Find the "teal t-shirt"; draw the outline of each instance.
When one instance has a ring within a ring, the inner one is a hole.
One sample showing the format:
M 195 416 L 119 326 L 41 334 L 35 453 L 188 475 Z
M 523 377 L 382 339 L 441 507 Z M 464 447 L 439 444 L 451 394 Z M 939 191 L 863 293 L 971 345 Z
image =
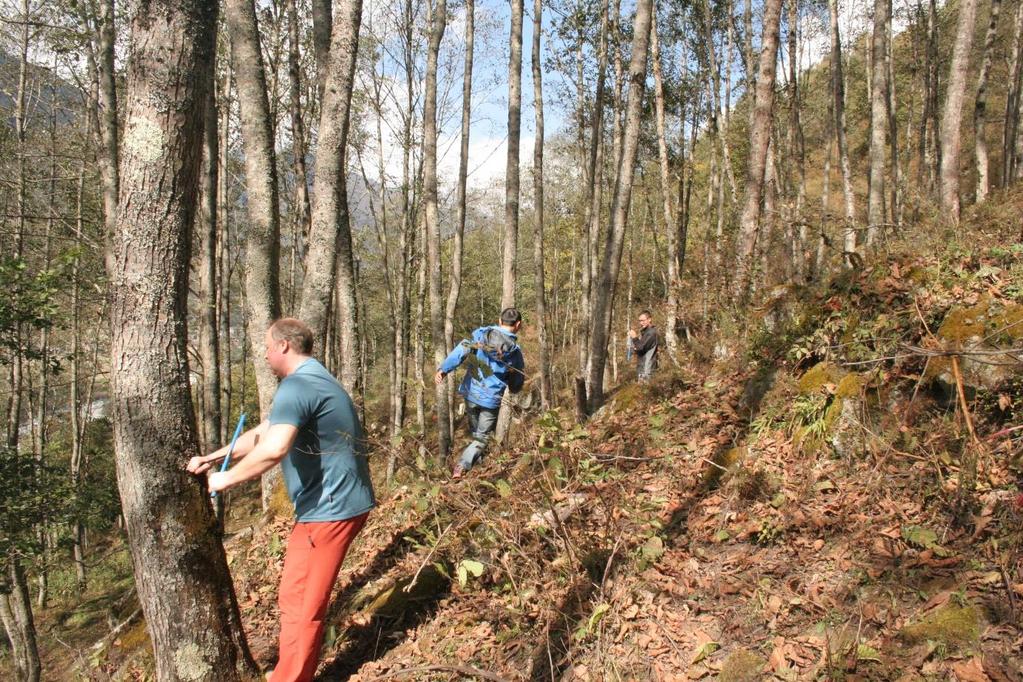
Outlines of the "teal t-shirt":
M 296 520 L 302 522 L 337 521 L 352 518 L 370 510 L 375 504 L 362 428 L 350 396 L 331 374 L 316 359 L 309 359 L 282 380 L 274 397 L 269 418 L 270 425 L 289 424 L 298 428 L 297 436 L 288 454 L 281 463 L 288 493 L 295 507 Z

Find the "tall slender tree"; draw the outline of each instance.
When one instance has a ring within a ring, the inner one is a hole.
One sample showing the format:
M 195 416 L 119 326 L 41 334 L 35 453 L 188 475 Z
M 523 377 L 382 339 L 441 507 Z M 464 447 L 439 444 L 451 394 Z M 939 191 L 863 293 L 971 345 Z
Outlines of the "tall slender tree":
M 889 124 L 887 114 L 887 31 L 890 8 L 890 0 L 874 0 L 873 27 L 871 50 L 870 129 L 868 212 L 868 222 L 866 240 L 869 245 L 885 222 L 885 171 L 887 135 Z
M 978 0 L 962 0 L 958 7 L 959 11 L 957 26 L 941 123 L 941 203 L 953 221 L 958 222 L 961 216 L 960 173 L 961 126 L 969 63 L 972 48 Z
M 445 30 L 447 19 L 446 0 L 434 0 L 429 12 L 429 40 L 425 78 L 424 107 L 423 161 L 424 225 L 428 254 L 431 343 L 435 367 L 439 367 L 445 358 L 444 317 L 442 294 L 441 248 L 438 202 L 437 153 L 437 74 L 440 46 Z M 438 446 L 438 457 L 441 463 L 445 462 L 450 448 L 450 427 L 447 382 L 439 381 L 435 383 L 435 405 L 437 420 Z
M 263 351 L 263 335 L 273 321 L 280 316 L 281 307 L 279 273 L 280 234 L 278 186 L 273 134 L 266 76 L 254 0 L 225 0 L 224 10 L 231 48 L 231 66 L 238 98 L 245 165 L 246 202 L 249 216 L 246 240 L 246 256 L 243 262 L 247 308 L 246 312 L 252 358 L 261 358 Z M 256 361 L 254 365 L 262 419 L 268 416 L 277 381 L 267 363 Z
M 543 82 L 541 59 L 542 0 L 534 0 L 531 54 L 531 64 L 534 95 L 535 133 L 533 163 L 534 207 L 534 237 L 535 305 L 536 324 L 539 346 L 540 392 L 542 409 L 549 409 L 553 398 L 548 342 L 544 244 L 544 115 Z
M 502 287 L 501 308 L 515 306 L 517 280 L 516 275 L 520 188 L 519 158 L 521 119 L 521 83 L 524 0 L 511 0 L 510 45 L 508 76 L 507 156 L 505 186 L 505 212 L 502 266 Z
M 629 86 L 621 158 L 617 171 L 611 210 L 611 218 L 593 303 L 590 355 L 592 359 L 589 380 L 589 409 L 591 413 L 604 403 L 604 377 L 615 287 L 618 279 L 625 233 L 630 206 L 639 138 L 639 130 L 647 70 L 647 61 L 652 19 L 652 0 L 638 0 L 633 25 L 633 37 L 629 70 Z
M 750 151 L 747 164 L 746 192 L 743 211 L 740 220 L 740 231 L 738 240 L 735 294 L 741 300 L 747 296 L 751 286 L 755 265 L 753 259 L 760 231 L 761 207 L 768 161 L 768 151 L 773 121 L 774 92 L 781 7 L 781 0 L 764 0 L 763 36 L 756 81 L 756 95 L 751 118 L 750 139 Z
M 992 49 L 996 37 L 1001 4 L 1001 0 L 991 0 L 988 26 L 984 46 L 984 52 L 977 82 L 977 90 L 974 109 L 974 125 L 975 155 L 977 171 L 976 198 L 977 203 L 985 200 L 990 190 L 989 158 L 985 127 L 986 122 L 987 94 L 988 79 L 992 61 Z
M 341 340 L 341 381 L 348 390 L 355 390 L 358 379 L 357 339 L 354 269 L 346 174 L 346 149 L 350 124 L 351 102 L 362 12 L 362 0 L 342 0 L 335 9 L 337 16 L 333 23 L 321 108 L 316 156 L 315 181 L 309 244 L 299 315 L 313 330 L 319 339 L 327 339 L 328 322 L 336 283 L 341 293 L 339 332 Z

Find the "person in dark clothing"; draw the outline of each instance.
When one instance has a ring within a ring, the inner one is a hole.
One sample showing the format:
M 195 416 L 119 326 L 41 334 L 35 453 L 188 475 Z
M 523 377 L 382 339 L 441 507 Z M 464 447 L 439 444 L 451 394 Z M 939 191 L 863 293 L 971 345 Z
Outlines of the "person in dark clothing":
M 472 360 L 458 391 L 464 397 L 472 440 L 463 452 L 453 471 L 453 478 L 459 478 L 483 457 L 490 435 L 496 427 L 499 410 L 505 389 L 515 393 L 520 392 L 525 380 L 523 355 L 517 343 L 517 334 L 521 327 L 521 315 L 516 308 L 507 308 L 501 313 L 498 324 L 475 329 L 471 340 L 465 339 L 452 350 L 435 374 L 435 382 L 439 383 L 471 356 Z
M 629 333 L 632 352 L 637 362 L 637 379 L 642 382 L 649 380 L 653 372 L 657 367 L 658 337 L 656 328 L 652 323 L 652 317 L 649 310 L 645 310 L 638 316 L 639 331 L 630 328 Z

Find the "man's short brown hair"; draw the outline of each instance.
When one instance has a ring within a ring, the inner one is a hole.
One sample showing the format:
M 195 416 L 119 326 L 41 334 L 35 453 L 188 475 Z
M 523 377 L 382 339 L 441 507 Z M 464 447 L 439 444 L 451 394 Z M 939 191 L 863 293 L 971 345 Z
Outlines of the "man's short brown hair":
M 309 326 L 296 318 L 281 318 L 273 323 L 270 328 L 272 338 L 278 341 L 287 340 L 293 349 L 301 355 L 311 355 L 313 350 L 313 333 Z

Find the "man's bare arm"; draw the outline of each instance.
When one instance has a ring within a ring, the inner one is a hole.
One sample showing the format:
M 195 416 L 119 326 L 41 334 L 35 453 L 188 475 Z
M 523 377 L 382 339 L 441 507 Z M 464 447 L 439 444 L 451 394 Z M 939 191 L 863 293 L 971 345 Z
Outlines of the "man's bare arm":
M 220 491 L 242 482 L 256 478 L 280 462 L 287 454 L 295 440 L 298 430 L 296 426 L 285 424 L 276 424 L 267 428 L 265 435 L 243 460 L 225 472 L 214 472 L 209 479 L 210 491 Z
M 237 461 L 242 459 L 252 451 L 265 436 L 269 428 L 268 422 L 264 421 L 255 427 L 246 431 L 239 437 L 231 454 L 232 460 Z M 186 470 L 194 474 L 199 474 L 207 471 L 226 457 L 230 447 L 230 443 L 207 455 L 203 455 L 192 457 L 186 466 Z

